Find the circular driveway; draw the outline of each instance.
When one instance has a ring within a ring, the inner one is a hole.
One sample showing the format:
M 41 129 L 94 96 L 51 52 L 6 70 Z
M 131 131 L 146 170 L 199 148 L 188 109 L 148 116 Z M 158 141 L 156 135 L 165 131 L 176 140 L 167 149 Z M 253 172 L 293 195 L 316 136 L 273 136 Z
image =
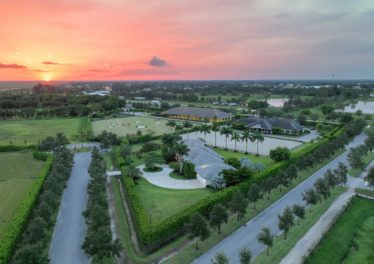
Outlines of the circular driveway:
M 164 188 L 175 189 L 197 189 L 206 188 L 205 184 L 196 179 L 194 180 L 180 180 L 172 178 L 168 175 L 174 171 L 167 165 L 162 165 L 162 171 L 156 172 L 145 172 L 144 169 L 145 165 L 141 165 L 137 167 L 143 174 L 143 178 L 144 178 L 149 182 L 154 185 Z

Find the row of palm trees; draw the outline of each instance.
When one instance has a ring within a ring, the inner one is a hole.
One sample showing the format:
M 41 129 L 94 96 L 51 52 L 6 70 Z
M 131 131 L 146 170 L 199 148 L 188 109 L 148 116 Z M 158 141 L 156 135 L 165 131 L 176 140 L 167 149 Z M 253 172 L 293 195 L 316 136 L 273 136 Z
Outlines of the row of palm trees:
M 175 131 L 182 131 L 183 129 L 187 129 L 192 128 L 196 133 L 201 132 L 204 136 L 205 143 L 207 135 L 214 131 L 214 147 L 217 147 L 217 134 L 219 131 L 220 135 L 225 135 L 225 148 L 227 151 L 227 145 L 228 139 L 231 135 L 231 140 L 235 142 L 234 151 L 237 151 L 237 142 L 241 141 L 245 141 L 246 145 L 245 153 L 248 154 L 248 142 L 257 142 L 257 155 L 259 155 L 258 152 L 259 143 L 264 141 L 264 136 L 259 132 L 253 132 L 246 130 L 241 134 L 235 131 L 231 127 L 225 126 L 221 127 L 216 124 L 211 125 L 205 124 L 193 126 L 191 122 L 187 121 L 182 124 L 178 124 L 175 120 L 170 120 L 167 122 L 167 126 L 174 127 Z M 188 133 L 187 136 L 188 138 Z

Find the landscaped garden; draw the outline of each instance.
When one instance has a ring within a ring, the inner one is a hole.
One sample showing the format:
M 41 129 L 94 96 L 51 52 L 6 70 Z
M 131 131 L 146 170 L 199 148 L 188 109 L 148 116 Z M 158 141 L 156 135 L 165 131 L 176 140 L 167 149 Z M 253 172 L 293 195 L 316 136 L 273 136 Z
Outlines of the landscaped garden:
M 354 197 L 344 213 L 339 217 L 334 225 L 308 258 L 307 257 L 306 263 L 329 263 L 334 264 L 347 263 L 351 264 L 362 263 L 374 263 L 374 238 L 373 234 L 374 224 L 374 201 L 358 197 Z
M 36 144 L 43 139 L 49 136 L 53 136 L 59 133 L 64 133 L 68 138 L 74 134 L 78 133 L 82 126 L 82 118 L 58 118 L 54 119 L 20 120 L 4 121 L 0 121 L 0 145 L 7 145 L 11 144 L 16 145 L 21 145 Z
M 0 241 L 4 231 L 8 226 L 21 203 L 25 198 L 32 184 L 37 177 L 43 166 L 44 162 L 33 159 L 31 152 L 7 152 L 3 153 L 0 153 Z

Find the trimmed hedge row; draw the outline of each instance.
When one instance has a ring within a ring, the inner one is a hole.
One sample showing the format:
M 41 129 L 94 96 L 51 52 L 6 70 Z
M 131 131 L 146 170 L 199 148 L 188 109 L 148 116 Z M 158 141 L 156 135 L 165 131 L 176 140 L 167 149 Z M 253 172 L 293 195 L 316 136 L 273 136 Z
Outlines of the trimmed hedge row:
M 53 157 L 48 155 L 48 158 L 37 178 L 32 185 L 27 195 L 18 208 L 10 224 L 7 228 L 5 232 L 3 237 L 0 242 L 0 263 L 7 263 L 10 259 L 14 251 L 16 245 L 26 225 L 30 215 L 35 205 L 42 188 L 43 184 L 51 169 L 53 162 Z
M 36 146 L 34 145 L 3 145 L 1 146 L 0 147 L 0 152 L 5 152 L 18 151 L 28 149 L 35 149 Z

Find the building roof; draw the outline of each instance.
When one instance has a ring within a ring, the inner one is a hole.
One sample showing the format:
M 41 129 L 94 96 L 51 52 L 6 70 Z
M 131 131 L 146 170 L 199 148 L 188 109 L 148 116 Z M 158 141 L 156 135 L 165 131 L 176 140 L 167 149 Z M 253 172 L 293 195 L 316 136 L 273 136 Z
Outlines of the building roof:
M 289 130 L 303 130 L 304 128 L 303 126 L 299 124 L 296 120 L 291 119 L 277 118 L 264 118 L 253 116 L 252 117 L 244 118 L 235 121 L 235 123 L 242 123 L 246 125 L 247 127 L 252 128 L 261 128 L 267 130 L 271 130 L 274 128 L 279 128 Z
M 229 118 L 233 116 L 231 113 L 227 113 L 223 111 L 217 109 L 211 108 L 206 108 L 190 107 L 186 107 L 180 106 L 182 107 L 175 107 L 163 112 L 162 114 L 169 115 L 180 115 L 193 116 L 203 118 Z
M 189 151 L 185 159 L 195 165 L 195 169 L 198 174 L 205 179 L 209 180 L 213 177 L 219 175 L 223 169 L 234 169 L 233 167 L 224 163 L 223 157 L 211 149 L 205 146 L 203 142 L 197 139 L 184 139 L 183 143 L 187 145 Z

